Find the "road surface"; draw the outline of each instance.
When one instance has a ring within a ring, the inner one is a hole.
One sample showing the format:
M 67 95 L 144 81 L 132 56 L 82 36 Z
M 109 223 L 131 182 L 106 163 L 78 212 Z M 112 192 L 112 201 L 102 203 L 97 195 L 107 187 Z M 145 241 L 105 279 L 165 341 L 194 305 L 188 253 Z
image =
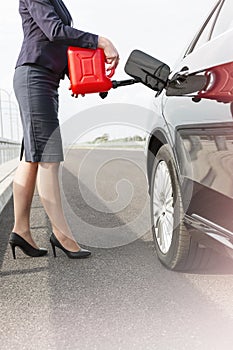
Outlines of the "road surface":
M 0 345 L 1 350 L 21 349 L 32 350 L 58 349 L 135 350 L 231 350 L 233 345 L 233 267 L 232 262 L 216 256 L 215 267 L 211 270 L 191 274 L 170 272 L 157 261 L 150 229 L 146 222 L 149 218 L 149 213 L 143 211 L 148 200 L 145 172 L 145 159 L 142 151 L 110 150 L 70 150 L 62 172 L 62 188 L 67 214 L 72 225 L 75 216 L 85 232 L 75 232 L 77 239 L 89 244 L 92 254 L 90 258 L 82 260 L 70 260 L 59 250 L 57 259 L 53 258 L 49 243 L 50 225 L 36 193 L 34 197 L 31 215 L 32 232 L 40 246 L 49 248 L 49 256 L 41 258 L 28 258 L 17 250 L 17 260 L 13 260 L 7 241 L 13 220 L 13 206 L 11 200 L 0 217 Z M 87 239 L 89 227 L 92 232 Z

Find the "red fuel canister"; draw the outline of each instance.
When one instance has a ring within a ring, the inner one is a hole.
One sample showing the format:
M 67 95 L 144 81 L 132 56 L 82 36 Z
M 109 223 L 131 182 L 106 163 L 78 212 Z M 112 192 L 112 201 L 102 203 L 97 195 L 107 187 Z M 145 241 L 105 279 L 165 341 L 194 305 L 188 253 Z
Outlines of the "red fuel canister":
M 68 63 L 70 83 L 71 83 L 70 88 L 73 94 L 77 95 L 82 94 L 95 93 L 106 92 L 110 90 L 113 86 L 112 81 L 109 79 L 114 75 L 115 69 L 111 70 L 108 76 L 106 72 L 105 59 L 105 55 L 103 50 L 99 48 L 95 50 L 76 47 L 68 47 Z
M 222 64 L 218 66 L 213 67 L 206 70 L 205 74 L 208 80 L 207 86 L 203 90 L 198 93 L 197 97 L 202 98 L 216 100 L 219 102 L 227 103 L 233 101 L 233 62 L 227 62 L 229 63 Z

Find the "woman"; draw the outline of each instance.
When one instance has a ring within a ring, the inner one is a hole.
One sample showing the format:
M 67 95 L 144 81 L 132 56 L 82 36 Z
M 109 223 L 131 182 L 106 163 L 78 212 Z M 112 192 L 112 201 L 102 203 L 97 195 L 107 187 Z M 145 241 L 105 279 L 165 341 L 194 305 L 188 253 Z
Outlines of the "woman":
M 23 128 L 25 159 L 21 161 L 16 172 L 13 185 L 15 223 L 9 241 L 15 259 L 15 247 L 21 248 L 25 254 L 36 257 L 46 255 L 48 250 L 37 247 L 30 233 L 30 209 L 36 182 L 39 194 L 52 226 L 52 233 L 50 239 L 55 258 L 57 247 L 63 250 L 69 258 L 83 258 L 89 256 L 91 252 L 80 247 L 75 241 L 63 213 L 58 177 L 59 165 L 63 158 L 62 145 L 58 117 L 58 92 L 59 82 L 67 72 L 67 47 L 71 45 L 92 49 L 103 48 L 109 69 L 116 68 L 120 59 L 117 51 L 109 39 L 89 33 L 81 31 L 71 27 L 72 19 L 70 14 L 62 0 L 19 0 L 19 10 L 22 20 L 24 39 L 17 63 L 14 78 L 14 90 L 19 106 Z

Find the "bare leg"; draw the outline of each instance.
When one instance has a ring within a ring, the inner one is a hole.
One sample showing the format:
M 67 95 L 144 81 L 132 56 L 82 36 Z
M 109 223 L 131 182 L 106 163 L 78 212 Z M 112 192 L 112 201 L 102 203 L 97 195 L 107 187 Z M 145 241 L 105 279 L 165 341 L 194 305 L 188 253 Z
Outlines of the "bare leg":
M 31 236 L 30 229 L 30 211 L 36 180 L 38 165 L 38 163 L 21 161 L 16 171 L 13 184 L 14 211 L 15 217 L 15 221 L 14 226 L 12 231 L 15 232 L 25 239 L 28 243 L 32 245 L 33 247 L 38 248 Z
M 79 246 L 75 241 L 65 218 L 62 206 L 61 199 L 59 181 L 58 177 L 59 167 L 60 163 L 44 163 L 40 162 L 38 166 L 37 184 L 38 192 L 46 212 L 51 222 L 53 231 L 55 235 L 65 249 L 74 252 L 81 250 Z

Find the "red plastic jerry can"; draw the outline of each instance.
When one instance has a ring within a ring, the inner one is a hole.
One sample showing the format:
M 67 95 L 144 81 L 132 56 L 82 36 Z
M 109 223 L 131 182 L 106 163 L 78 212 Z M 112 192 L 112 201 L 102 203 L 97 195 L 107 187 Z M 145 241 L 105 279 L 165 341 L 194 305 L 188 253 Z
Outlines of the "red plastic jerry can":
M 216 100 L 219 102 L 227 103 L 233 101 L 233 62 L 227 62 L 229 63 L 222 64 L 218 66 L 213 67 L 206 70 L 205 74 L 208 80 L 206 88 L 198 93 L 197 97 L 200 98 L 211 99 Z
M 109 91 L 112 87 L 112 81 L 109 79 L 114 75 L 115 69 L 111 70 L 109 75 L 106 74 L 105 59 L 105 55 L 103 50 L 99 48 L 95 50 L 76 47 L 68 47 L 68 65 L 70 81 L 70 89 L 74 95 L 93 93 L 105 92 Z

